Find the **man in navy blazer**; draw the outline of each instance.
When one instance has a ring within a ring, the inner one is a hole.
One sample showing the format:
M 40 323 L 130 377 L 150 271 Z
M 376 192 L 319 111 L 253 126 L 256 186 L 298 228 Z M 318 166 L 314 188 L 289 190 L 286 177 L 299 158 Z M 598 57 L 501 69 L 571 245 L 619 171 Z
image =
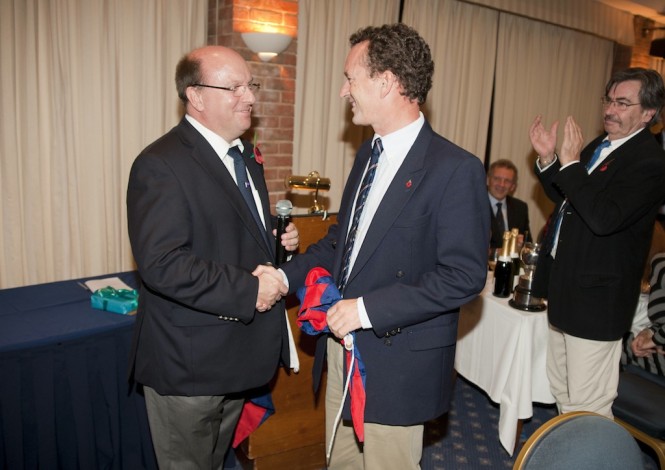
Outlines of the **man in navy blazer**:
M 332 226 L 324 238 L 283 267 L 292 290 L 302 285 L 308 270 L 319 265 L 329 271 L 338 284 L 345 283 L 342 300 L 328 310 L 328 324 L 335 337 L 327 340 L 328 372 L 326 395 L 326 438 L 330 443 L 335 415 L 340 408 L 344 380 L 340 339 L 353 330 L 366 372 L 366 398 L 363 445 L 355 440 L 353 428 L 346 421 L 337 429 L 329 468 L 390 468 L 411 469 L 418 468 L 422 452 L 423 423 L 448 411 L 451 393 L 459 307 L 477 296 L 486 282 L 490 219 L 483 166 L 479 159 L 434 132 L 420 111 L 432 82 L 433 65 L 428 45 L 411 27 L 401 24 L 365 28 L 351 36 L 351 48 L 345 64 L 345 80 L 340 95 L 351 103 L 354 124 L 372 126 L 375 136 L 360 147 L 342 196 L 337 225 Z M 379 139 L 383 147 L 357 230 L 352 229 L 357 196 L 368 166 L 372 147 Z M 355 234 L 348 276 L 344 276 L 344 261 L 350 230 Z M 344 414 L 345 421 L 350 418 L 347 399 Z
M 274 261 L 275 239 L 263 169 L 250 144 L 238 138 L 251 126 L 251 111 L 258 88 L 243 57 L 225 47 L 211 46 L 192 51 L 179 62 L 176 72 L 176 86 L 187 113 L 177 126 L 143 150 L 132 166 L 127 193 L 128 227 L 133 252 L 142 282 L 130 366 L 130 377 L 144 386 L 150 429 L 160 469 L 202 468 L 221 469 L 247 391 L 268 384 L 280 363 L 289 364 L 286 320 L 282 297 L 288 290 L 279 271 L 263 266 Z M 281 241 L 291 252 L 298 245 L 297 231 L 291 225 Z M 247 190 L 247 201 L 240 193 Z M 249 204 L 254 203 L 255 218 Z
M 533 289 L 536 296 L 547 297 L 550 329 L 548 340 L 547 373 L 560 412 L 589 410 L 612 418 L 612 405 L 617 393 L 622 336 L 629 331 L 640 291 L 640 283 L 650 245 L 656 214 L 665 197 L 665 153 L 648 130 L 665 103 L 665 89 L 660 75 L 654 70 L 632 68 L 616 73 L 607 83 L 602 101 L 605 133 L 594 139 L 582 150 L 583 139 L 581 130 L 572 117 L 567 118 L 560 154 L 555 155 L 557 122 L 548 131 L 543 126 L 541 117 L 537 116 L 530 130 L 531 142 L 538 155 L 536 170 L 546 193 L 557 205 L 553 222 L 538 260 Z

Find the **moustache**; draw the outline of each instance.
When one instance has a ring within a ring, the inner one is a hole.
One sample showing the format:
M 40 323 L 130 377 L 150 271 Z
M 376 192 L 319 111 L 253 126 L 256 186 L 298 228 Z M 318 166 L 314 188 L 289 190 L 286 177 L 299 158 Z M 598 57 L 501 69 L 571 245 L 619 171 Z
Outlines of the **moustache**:
M 613 115 L 609 115 L 609 114 L 604 116 L 604 122 L 610 122 L 621 123 L 620 119 L 617 117 Z

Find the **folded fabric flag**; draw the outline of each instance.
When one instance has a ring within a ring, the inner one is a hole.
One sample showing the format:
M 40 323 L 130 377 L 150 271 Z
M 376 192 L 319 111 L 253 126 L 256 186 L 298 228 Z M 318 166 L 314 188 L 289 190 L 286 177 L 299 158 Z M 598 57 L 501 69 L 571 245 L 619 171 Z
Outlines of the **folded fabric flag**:
M 314 335 L 330 332 L 326 318 L 328 309 L 342 298 L 332 277 L 328 271 L 321 267 L 317 267 L 310 270 L 305 281 L 305 285 L 297 290 L 297 295 L 301 302 L 297 320 L 298 327 L 308 335 Z M 350 406 L 354 430 L 360 442 L 364 442 L 364 414 L 366 398 L 365 389 L 366 374 L 365 367 L 357 347 L 355 347 L 355 333 L 351 332 L 342 342 L 345 348 L 345 357 L 346 367 L 350 377 L 347 383 L 351 398 Z
M 275 411 L 270 392 L 251 398 L 244 403 L 236 430 L 234 436 L 232 446 L 234 448 L 238 447 L 242 442 L 272 415 Z

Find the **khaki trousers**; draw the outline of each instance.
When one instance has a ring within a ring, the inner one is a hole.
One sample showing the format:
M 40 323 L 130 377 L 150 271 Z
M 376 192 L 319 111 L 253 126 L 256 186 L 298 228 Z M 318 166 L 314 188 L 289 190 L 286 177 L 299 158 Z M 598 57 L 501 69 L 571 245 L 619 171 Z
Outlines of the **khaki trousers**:
M 393 426 L 370 423 L 364 423 L 365 442 L 361 445 L 356 439 L 351 422 L 342 421 L 337 427 L 330 460 L 327 469 L 332 470 L 371 470 L 398 469 L 402 470 L 419 469 L 422 456 L 424 425 L 404 426 Z M 330 338 L 327 345 L 328 369 L 325 403 L 326 411 L 326 452 L 328 449 L 333 431 L 333 425 L 341 405 L 344 388 L 343 372 L 344 350 L 338 339 Z
M 621 350 L 621 340 L 613 341 L 597 341 L 585 339 L 566 334 L 550 325 L 548 338 L 547 371 L 551 389 L 556 401 L 560 413 L 575 411 L 588 411 L 597 413 L 612 419 L 612 405 L 617 395 Z

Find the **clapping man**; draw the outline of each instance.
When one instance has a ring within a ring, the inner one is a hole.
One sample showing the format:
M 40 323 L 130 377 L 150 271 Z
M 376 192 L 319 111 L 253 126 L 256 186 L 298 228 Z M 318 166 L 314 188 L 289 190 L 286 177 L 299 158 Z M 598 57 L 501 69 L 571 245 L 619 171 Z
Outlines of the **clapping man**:
M 546 193 L 556 206 L 535 273 L 534 295 L 548 298 L 549 337 L 548 342 L 547 373 L 560 413 L 589 410 L 612 418 L 612 404 L 617 394 L 622 336 L 630 329 L 640 290 L 641 279 L 650 243 L 656 214 L 665 197 L 665 153 L 648 130 L 665 103 L 665 89 L 660 75 L 654 70 L 632 68 L 616 73 L 608 82 L 601 100 L 605 132 L 583 147 L 583 132 L 572 117 L 567 118 L 559 154 L 555 154 L 558 122 L 547 129 L 538 115 L 530 128 L 530 139 L 537 154 L 536 171 Z

